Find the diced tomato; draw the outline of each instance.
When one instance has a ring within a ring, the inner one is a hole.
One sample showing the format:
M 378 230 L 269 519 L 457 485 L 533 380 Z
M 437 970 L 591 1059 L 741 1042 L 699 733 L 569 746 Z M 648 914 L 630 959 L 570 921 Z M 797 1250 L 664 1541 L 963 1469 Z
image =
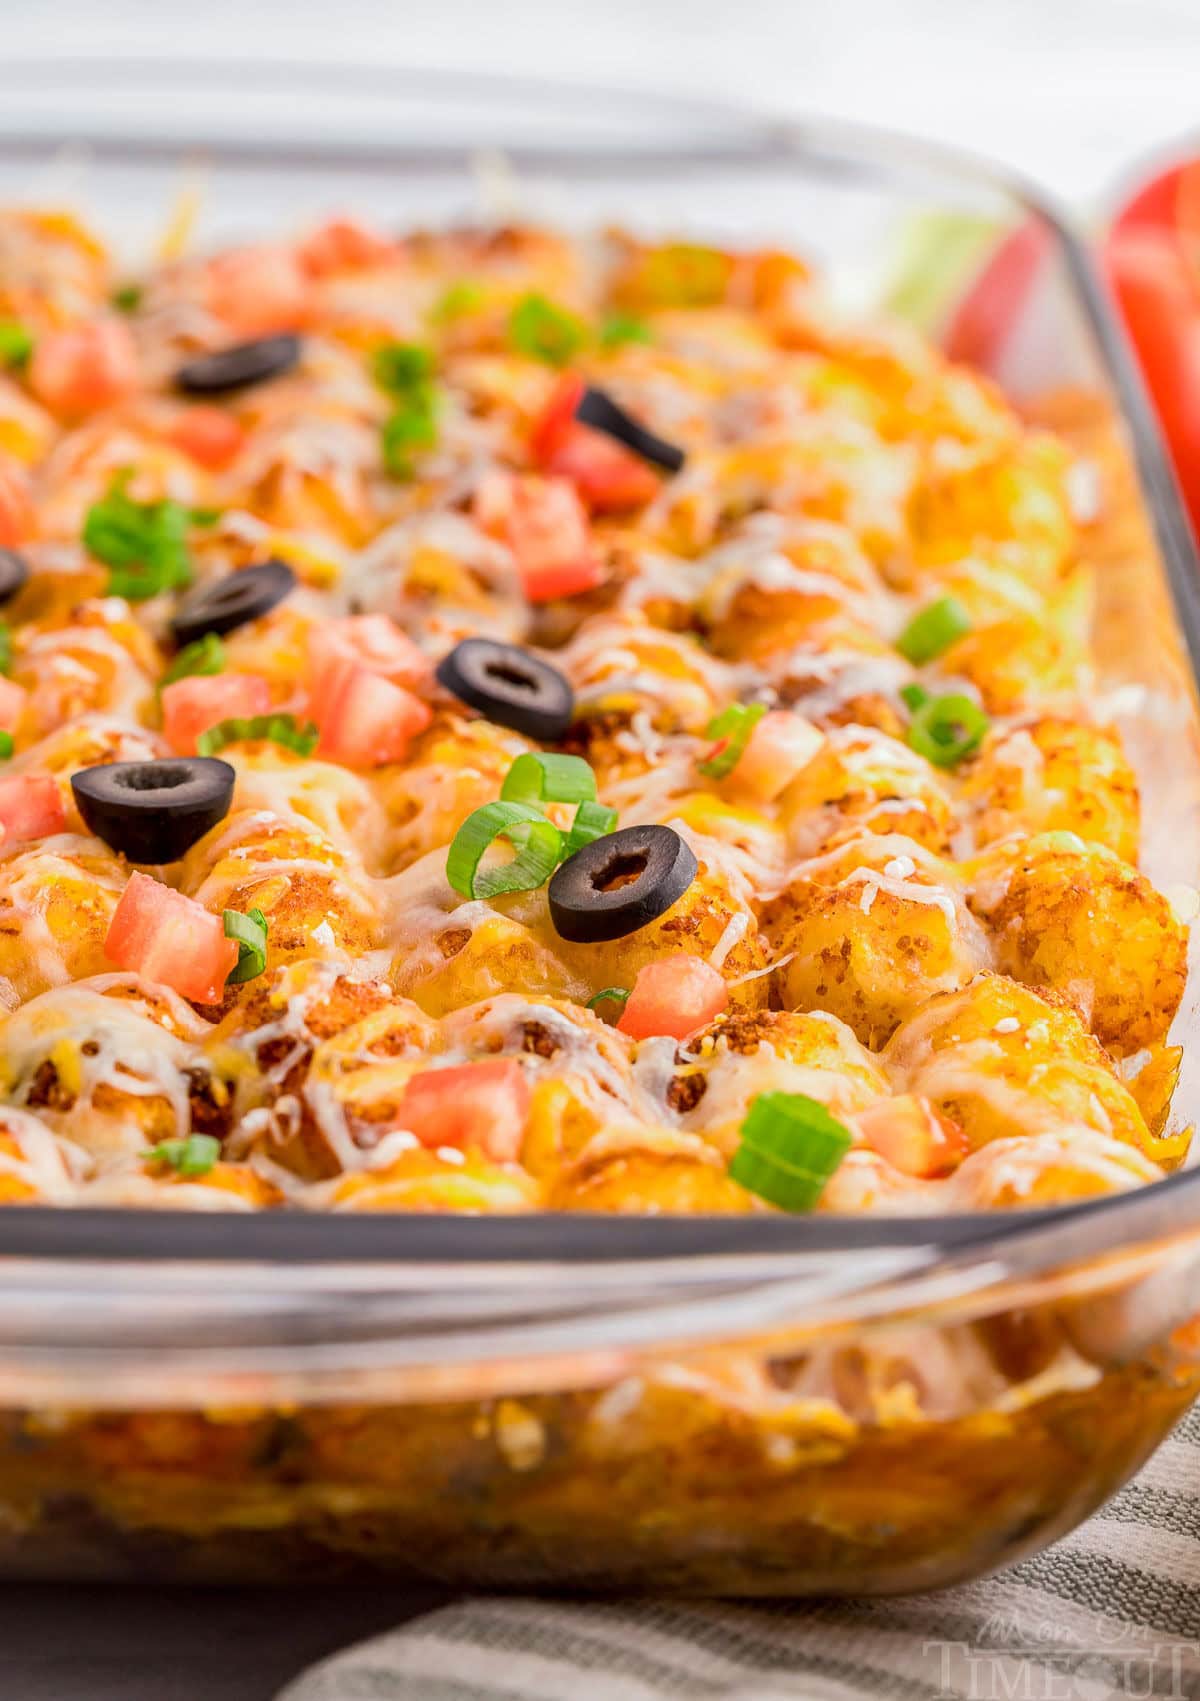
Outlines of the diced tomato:
M 711 1021 L 727 1007 L 728 988 L 718 970 L 705 960 L 684 952 L 651 962 L 640 969 L 617 1027 L 634 1039 L 663 1036 L 681 1039 Z
M 515 557 L 525 595 L 530 602 L 541 602 L 589 591 L 602 581 L 602 573 L 594 552 L 587 515 L 572 484 L 565 479 L 495 474 L 485 480 L 476 497 L 475 516 L 481 525 L 504 536 Z
M 26 472 L 18 462 L 7 456 L 0 456 L 0 547 L 15 548 L 35 534 L 36 513 Z
M 319 701 L 324 694 L 323 679 L 329 669 L 350 661 L 393 683 L 411 685 L 423 683 L 431 674 L 431 663 L 422 650 L 385 614 L 371 614 L 346 617 L 313 627 L 308 638 L 312 696 Z
M 245 441 L 245 432 L 239 422 L 228 412 L 218 406 L 199 404 L 182 410 L 176 417 L 167 432 L 168 441 L 200 465 L 211 470 L 223 468 L 238 454 Z
M 824 734 L 803 716 L 786 710 L 768 712 L 755 726 L 731 776 L 737 787 L 762 802 L 772 802 L 811 760 L 824 743 Z
M 225 938 L 222 919 L 196 901 L 141 872 L 133 873 L 113 914 L 104 946 L 105 956 L 118 967 L 138 973 L 151 981 L 169 986 L 185 998 L 204 1004 L 218 1003 L 223 997 L 226 978 L 238 960 L 237 942 Z
M 0 676 L 0 729 L 11 734 L 15 731 L 23 713 L 28 696 L 26 689 L 5 676 Z
M 161 694 L 164 734 L 172 749 L 181 755 L 195 755 L 198 735 L 223 720 L 236 717 L 250 717 L 267 713 L 271 706 L 271 695 L 267 681 L 258 676 L 235 673 L 222 673 L 217 675 L 185 677 L 164 687 Z
M 546 404 L 534 423 L 530 435 L 530 450 L 537 463 L 544 467 L 563 445 L 576 427 L 575 413 L 587 386 L 582 376 L 566 372 L 557 381 Z
M 335 217 L 323 224 L 300 243 L 297 250 L 301 263 L 310 274 L 318 278 L 339 272 L 367 268 L 389 258 L 398 252 L 398 244 L 352 217 Z
M 321 697 L 312 699 L 311 710 L 321 732 L 316 754 L 347 765 L 369 767 L 400 760 L 406 755 L 409 741 L 429 725 L 433 715 L 428 705 L 405 688 L 349 660 L 329 666 L 321 674 Z
M 865 1143 L 895 1168 L 914 1177 L 932 1179 L 948 1174 L 956 1168 L 970 1150 L 966 1135 L 958 1124 L 938 1112 L 928 1099 L 916 1095 L 904 1094 L 880 1101 L 855 1114 L 854 1120 Z
M 521 1066 L 514 1058 L 502 1058 L 458 1066 L 426 1070 L 414 1076 L 405 1087 L 398 1111 L 398 1126 L 407 1128 L 427 1147 L 477 1147 L 495 1162 L 513 1162 L 519 1157 L 528 1117 L 530 1092 Z
M 295 253 L 287 247 L 266 244 L 227 252 L 210 262 L 207 277 L 207 294 L 209 309 L 240 335 L 248 338 L 302 327 L 309 321 L 314 307 L 310 280 Z
M 574 415 L 585 388 L 583 378 L 568 373 L 561 378 L 531 432 L 530 447 L 535 460 L 547 472 L 571 480 L 586 506 L 595 512 L 623 512 L 652 501 L 661 486 L 658 476 L 636 455 L 612 439 L 576 421 Z
M 121 320 L 106 317 L 45 334 L 37 340 L 29 363 L 29 382 L 36 397 L 55 414 L 71 418 L 87 415 L 127 398 L 138 386 L 139 374 L 136 349 L 128 326 Z
M 58 782 L 49 775 L 13 775 L 0 778 L 0 824 L 3 828 L 4 842 L 25 841 L 49 836 L 62 832 L 66 825 L 66 815 Z

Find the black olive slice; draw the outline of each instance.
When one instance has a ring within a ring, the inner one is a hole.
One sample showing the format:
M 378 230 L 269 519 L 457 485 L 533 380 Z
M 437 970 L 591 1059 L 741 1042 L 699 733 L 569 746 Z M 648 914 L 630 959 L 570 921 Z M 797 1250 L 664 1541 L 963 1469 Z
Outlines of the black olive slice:
M 196 588 L 182 599 L 170 621 L 171 633 L 180 648 L 210 633 L 222 635 L 266 614 L 283 600 L 296 587 L 296 576 L 291 567 L 281 560 L 273 558 L 259 565 L 235 571 L 219 581 Z
M 686 891 L 697 874 L 697 861 L 689 845 L 672 829 L 662 825 L 648 824 L 625 828 L 591 841 L 564 862 L 551 878 L 548 890 L 550 914 L 559 936 L 575 943 L 591 943 L 618 939 L 639 930 L 666 912 Z
M 672 474 L 680 471 L 686 461 L 683 450 L 652 432 L 637 421 L 603 390 L 588 386 L 575 409 L 575 418 L 580 422 L 617 440 L 647 461 Z
M 552 742 L 561 738 L 569 726 L 574 708 L 574 693 L 567 679 L 549 663 L 518 647 L 483 638 L 465 638 L 439 662 L 435 670 L 438 681 L 449 692 L 497 723 L 541 741 Z
M 174 381 L 177 388 L 187 394 L 203 396 L 230 394 L 284 374 L 296 366 L 301 354 L 301 339 L 293 334 L 279 334 L 229 347 L 191 360 L 177 370 Z
M 113 849 L 135 863 L 158 864 L 172 862 L 183 856 L 204 834 L 228 815 L 236 776 L 232 765 L 215 758 L 187 757 L 101 764 L 73 774 L 71 784 L 78 809 L 88 829 Z
M 8 549 L 0 549 L 0 605 L 9 602 L 25 584 L 30 576 L 30 568 L 24 557 L 14 550 Z

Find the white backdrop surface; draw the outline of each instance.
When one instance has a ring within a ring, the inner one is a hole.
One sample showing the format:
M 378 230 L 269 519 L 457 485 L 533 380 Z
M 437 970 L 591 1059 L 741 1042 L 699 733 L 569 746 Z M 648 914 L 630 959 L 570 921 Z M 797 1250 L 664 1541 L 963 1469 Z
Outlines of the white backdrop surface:
M 781 110 L 833 113 L 927 133 L 969 145 L 1020 167 L 1076 201 L 1098 201 L 1141 153 L 1200 122 L 1200 0 L 416 0 L 102 0 L 0 0 L 6 52 L 10 57 L 57 52 L 301 57 L 323 64 L 339 57 L 379 64 L 455 66 L 665 87 L 728 96 Z

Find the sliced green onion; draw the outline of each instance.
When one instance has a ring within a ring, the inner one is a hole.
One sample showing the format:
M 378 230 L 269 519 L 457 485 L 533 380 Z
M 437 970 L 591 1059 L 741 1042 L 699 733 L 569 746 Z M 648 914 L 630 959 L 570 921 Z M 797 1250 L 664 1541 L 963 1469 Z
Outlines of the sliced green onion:
M 131 475 L 127 469 L 115 477 L 106 496 L 88 507 L 82 538 L 89 553 L 110 568 L 108 592 L 137 602 L 190 584 L 192 575 L 186 535 L 194 524 L 210 523 L 208 515 L 197 515 L 182 504 L 169 499 L 141 504 L 128 496 L 126 488 Z
M 907 742 L 912 749 L 938 767 L 950 768 L 978 748 L 990 726 L 989 716 L 973 699 L 962 693 L 952 693 L 930 698 L 915 708 L 907 733 Z
M 13 736 L 9 731 L 0 730 L 0 759 L 8 759 L 13 755 L 15 746 Z
M 191 676 L 209 676 L 221 673 L 226 665 L 225 649 L 220 636 L 214 633 L 206 633 L 203 637 L 185 646 L 179 652 L 168 667 L 160 682 L 160 689 L 180 679 Z
M 587 331 L 583 321 L 574 314 L 557 306 L 542 294 L 531 293 L 522 297 L 514 306 L 509 318 L 508 331 L 510 344 L 519 353 L 554 366 L 564 366 L 577 354 L 587 341 Z
M 937 658 L 961 637 L 971 630 L 972 620 L 961 602 L 952 595 L 946 595 L 929 604 L 912 618 L 896 642 L 896 649 L 915 666 L 921 666 Z
M 144 294 L 144 286 L 135 282 L 128 282 L 115 289 L 111 297 L 112 305 L 117 311 L 128 314 L 136 311 L 141 304 Z
M 244 983 L 262 974 L 266 969 L 268 930 L 267 920 L 261 909 L 254 907 L 244 914 L 232 909 L 223 910 L 223 922 L 225 937 L 238 942 L 238 961 L 226 978 L 226 984 L 232 985 Z
M 594 1010 L 600 1003 L 607 1002 L 617 1003 L 623 1008 L 631 995 L 630 990 L 617 986 L 611 986 L 600 991 L 587 1001 L 587 1008 Z
M 931 693 L 924 687 L 919 684 L 913 683 L 901 687 L 900 696 L 907 707 L 914 713 L 926 703 L 931 700 Z
M 598 331 L 598 341 L 601 349 L 614 350 L 631 343 L 648 344 L 653 339 L 649 325 L 642 319 L 629 313 L 614 312 L 603 321 Z
M 423 386 L 410 392 L 389 415 L 381 428 L 381 448 L 385 469 L 394 479 L 412 479 L 414 468 L 413 454 L 434 448 L 437 441 L 437 397 L 431 386 Z
M 29 330 L 19 322 L 14 320 L 0 320 L 0 363 L 10 368 L 21 368 L 26 364 L 34 348 L 35 339 Z
M 706 737 L 721 741 L 707 759 L 697 763 L 698 771 L 711 778 L 722 779 L 732 772 L 742 755 L 754 728 L 767 711 L 765 703 L 733 704 L 711 720 L 706 729 Z
M 143 1160 L 163 1165 L 186 1177 L 206 1175 L 219 1160 L 221 1155 L 221 1143 L 212 1135 L 194 1134 L 186 1137 L 163 1140 L 142 1153 Z
M 279 713 L 252 717 L 236 717 L 225 719 L 201 733 L 197 739 L 197 753 L 202 756 L 212 756 L 230 744 L 251 741 L 273 742 L 302 756 L 310 755 L 318 742 L 319 730 L 312 721 L 299 725 L 293 715 Z
M 403 396 L 417 386 L 429 383 L 434 375 L 435 364 L 433 352 L 423 345 L 412 343 L 389 343 L 381 346 L 375 351 L 372 361 L 372 375 L 376 384 L 389 394 Z
M 7 676 L 11 674 L 13 663 L 13 648 L 11 628 L 4 622 L 0 622 L 0 674 Z
M 516 757 L 504 780 L 500 795 L 502 799 L 530 803 L 551 801 L 567 803 L 579 803 L 595 800 L 597 796 L 595 774 L 585 759 L 576 756 L 558 753 L 529 752 Z
M 563 846 L 562 857 L 564 861 L 585 845 L 614 831 L 618 822 L 618 812 L 613 808 L 590 801 L 583 801 L 579 805 Z
M 753 1101 L 740 1129 L 742 1143 L 728 1165 L 729 1175 L 742 1186 L 781 1209 L 800 1213 L 811 1210 L 852 1144 L 851 1132 L 818 1101 L 800 1093 L 773 1092 L 761 1093 Z
M 432 306 L 429 317 L 435 324 L 450 324 L 480 309 L 487 301 L 487 292 L 481 285 L 471 280 L 457 280 L 447 287 Z
M 487 898 L 504 892 L 534 890 L 547 880 L 562 859 L 562 835 L 540 810 L 525 803 L 499 799 L 475 810 L 461 826 L 449 848 L 446 867 L 447 879 L 452 888 L 468 898 Z M 507 863 L 481 870 L 479 866 L 485 852 L 499 838 L 505 838 L 517 848 L 517 855 Z

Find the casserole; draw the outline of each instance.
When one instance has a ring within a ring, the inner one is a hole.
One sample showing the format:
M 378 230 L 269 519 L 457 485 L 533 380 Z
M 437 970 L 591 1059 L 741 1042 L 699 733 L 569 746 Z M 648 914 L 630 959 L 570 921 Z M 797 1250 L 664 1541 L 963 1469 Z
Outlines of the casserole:
M 278 1574 L 281 1566 L 367 1560 L 475 1581 L 790 1592 L 921 1587 L 974 1573 L 1062 1530 L 1126 1476 L 1193 1394 L 1188 1175 L 1062 1219 L 934 1219 L 913 1223 L 657 1221 L 652 1223 L 365 1220 L 148 1220 L 145 1213 L 36 1210 L 6 1223 L 8 1307 L 0 1391 L 8 1410 L 5 1486 L 14 1568 L 156 1563 L 183 1575 Z M 1079 385 L 1126 403 L 1185 642 L 1190 642 L 1189 558 L 1156 447 L 1075 247 L 1050 217 L 1026 200 L 1009 208 L 1041 219 L 1052 240 L 1035 317 L 1003 348 L 1000 376 L 1019 401 L 1090 440 L 1123 527 L 1104 547 L 1098 650 L 1102 690 L 1120 692 L 1152 829 L 1146 864 L 1163 884 L 1193 875 L 1194 702 L 1164 582 L 1150 575 L 1151 548 L 1135 491 L 1122 489 L 1123 449 L 1106 408 L 1078 402 Z M 861 201 L 843 185 L 813 226 L 847 244 L 834 263 L 848 285 L 869 292 L 882 203 L 877 174 L 908 168 L 915 202 L 942 173 L 998 216 L 1006 191 L 938 156 L 833 131 L 800 136 L 731 121 L 720 149 L 644 139 L 638 114 L 633 142 L 607 131 L 550 160 L 549 179 L 570 166 L 579 213 L 684 219 L 683 187 L 699 189 L 703 234 L 757 233 L 772 223 L 766 191 L 821 200 L 821 168 L 862 177 Z M 445 172 L 458 182 L 462 149 L 405 151 L 359 137 L 355 200 L 372 199 L 369 167 L 410 161 L 404 212 L 445 203 Z M 328 192 L 319 161 L 300 178 L 251 146 L 242 164 L 228 134 L 213 147 L 235 180 L 221 207 Z M 136 138 L 97 138 L 135 176 L 146 169 Z M 519 140 L 509 147 L 538 197 L 545 157 Z M 718 205 L 717 183 L 748 169 L 756 197 Z M 1057 395 L 1047 396 L 1047 349 L 1059 359 Z M 114 1233 L 127 1256 L 96 1266 Z

